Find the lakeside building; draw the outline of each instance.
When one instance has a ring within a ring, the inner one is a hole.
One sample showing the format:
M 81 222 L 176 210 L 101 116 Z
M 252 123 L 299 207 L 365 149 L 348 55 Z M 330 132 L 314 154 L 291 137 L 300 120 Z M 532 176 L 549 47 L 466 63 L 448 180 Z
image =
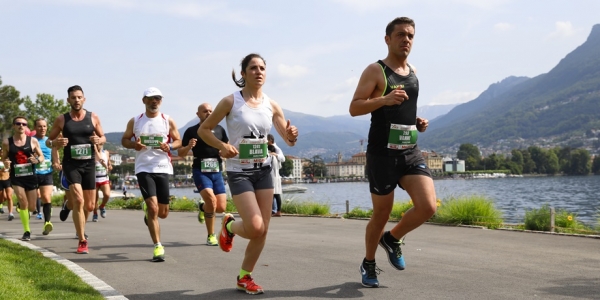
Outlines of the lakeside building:
M 465 172 L 465 162 L 464 160 L 460 160 L 456 158 L 450 158 L 446 157 L 448 158 L 444 158 L 444 172 Z
M 122 155 L 120 154 L 111 154 L 109 158 L 110 162 L 111 160 L 112 165 L 117 166 L 122 164 L 123 163 L 122 159 Z
M 286 160 L 291 160 L 293 164 L 292 174 L 289 176 L 296 180 L 301 180 L 303 177 L 302 171 L 303 169 L 302 159 L 298 157 L 290 155 L 286 155 Z
M 444 164 L 443 157 L 435 152 L 433 151 L 429 152 L 427 151 L 421 151 L 422 155 L 424 158 L 426 162 L 426 164 L 433 174 L 434 173 L 440 173 L 444 172 Z M 464 161 L 463 164 L 464 166 Z
M 360 156 L 354 155 L 350 161 L 343 161 L 341 152 L 337 154 L 337 162 L 325 164 L 327 171 L 328 176 L 343 177 L 365 177 L 365 164 L 356 161 L 360 161 Z M 366 163 L 366 155 L 365 158 Z

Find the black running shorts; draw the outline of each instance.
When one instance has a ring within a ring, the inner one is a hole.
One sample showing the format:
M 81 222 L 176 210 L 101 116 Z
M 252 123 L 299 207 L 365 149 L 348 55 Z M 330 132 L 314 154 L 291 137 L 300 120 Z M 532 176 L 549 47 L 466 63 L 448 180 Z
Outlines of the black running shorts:
M 69 185 L 76 184 L 80 184 L 83 190 L 96 190 L 95 181 L 95 160 L 88 160 L 80 161 L 70 160 L 68 161 L 63 161 L 63 173 Z
M 401 189 L 402 187 L 399 182 L 400 178 L 406 175 L 420 175 L 432 177 L 431 172 L 427 166 L 423 157 L 418 147 L 402 151 L 399 156 L 378 156 L 367 154 L 366 172 L 369 183 L 370 193 L 378 195 L 389 195 L 395 188 L 397 184 Z
M 249 172 L 227 172 L 228 182 L 230 189 L 232 195 L 238 195 L 245 192 L 258 190 L 263 189 L 273 189 L 274 186 L 271 175 L 271 166 L 269 166 L 264 168 L 257 171 Z
M 163 173 L 152 173 L 142 172 L 137 174 L 136 174 L 138 181 L 139 186 L 144 200 L 145 200 L 151 197 L 156 197 L 159 204 L 169 204 L 170 197 L 169 188 L 169 174 Z

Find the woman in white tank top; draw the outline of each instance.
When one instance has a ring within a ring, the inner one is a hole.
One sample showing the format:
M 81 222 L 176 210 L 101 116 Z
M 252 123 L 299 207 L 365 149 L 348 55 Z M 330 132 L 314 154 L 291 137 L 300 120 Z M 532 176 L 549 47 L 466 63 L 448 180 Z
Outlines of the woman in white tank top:
M 286 122 L 282 109 L 276 102 L 263 93 L 262 87 L 266 79 L 266 62 L 259 54 L 249 54 L 241 62 L 241 79 L 237 80 L 234 72 L 232 75 L 234 82 L 242 89 L 222 99 L 208 118 L 203 122 L 198 131 L 199 136 L 208 144 L 220 150 L 221 156 L 228 159 L 226 163 L 227 167 L 228 180 L 234 203 L 242 220 L 235 221 L 231 214 L 224 214 L 219 242 L 222 251 L 231 251 L 234 236 L 238 235 L 249 240 L 245 255 L 238 278 L 237 288 L 251 294 L 263 293 L 262 287 L 256 284 L 251 275 L 265 243 L 270 220 L 273 197 L 273 185 L 270 174 L 271 166 L 267 151 L 267 137 L 273 125 L 284 141 L 290 146 L 295 146 L 299 130 L 288 121 Z M 215 137 L 211 131 L 225 117 L 227 122 L 227 129 L 230 143 L 224 143 Z

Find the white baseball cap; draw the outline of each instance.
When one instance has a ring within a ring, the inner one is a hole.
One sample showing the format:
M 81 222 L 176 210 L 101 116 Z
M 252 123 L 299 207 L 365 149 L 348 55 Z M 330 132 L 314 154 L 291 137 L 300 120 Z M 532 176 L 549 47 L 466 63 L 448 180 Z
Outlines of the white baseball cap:
M 161 96 L 162 98 L 162 94 L 161 92 L 158 88 L 154 87 L 150 87 L 144 91 L 144 97 Z

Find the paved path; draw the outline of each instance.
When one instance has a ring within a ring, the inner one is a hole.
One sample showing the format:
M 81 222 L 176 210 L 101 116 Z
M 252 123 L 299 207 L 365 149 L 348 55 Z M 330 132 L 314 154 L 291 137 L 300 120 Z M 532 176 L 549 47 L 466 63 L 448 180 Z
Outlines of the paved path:
M 205 227 L 198 224 L 195 213 L 171 212 L 167 220 L 161 220 L 162 240 L 166 250 L 166 261 L 162 263 L 151 263 L 152 245 L 141 211 L 121 211 L 109 210 L 106 218 L 97 223 L 88 222 L 90 255 L 75 255 L 77 242 L 72 221 L 62 222 L 55 217 L 55 230 L 48 236 L 41 236 L 42 221 L 32 220 L 32 244 L 49 250 L 77 264 L 131 299 L 335 299 L 339 298 L 382 299 L 600 299 L 600 239 L 480 229 L 425 225 L 410 234 L 403 249 L 407 263 L 407 270 L 397 272 L 389 264 L 380 248 L 377 254 L 378 266 L 384 271 L 379 276 L 381 287 L 377 289 L 361 287 L 358 267 L 364 255 L 364 232 L 367 221 L 323 218 L 291 217 L 274 218 L 263 254 L 253 274 L 257 281 L 266 291 L 265 295 L 251 296 L 235 290 L 235 282 L 247 241 L 239 237 L 235 239 L 233 251 L 226 254 L 217 247 L 205 246 Z M 0 234 L 20 239 L 23 230 L 18 219 L 8 223 L 5 213 L 0 221 Z

